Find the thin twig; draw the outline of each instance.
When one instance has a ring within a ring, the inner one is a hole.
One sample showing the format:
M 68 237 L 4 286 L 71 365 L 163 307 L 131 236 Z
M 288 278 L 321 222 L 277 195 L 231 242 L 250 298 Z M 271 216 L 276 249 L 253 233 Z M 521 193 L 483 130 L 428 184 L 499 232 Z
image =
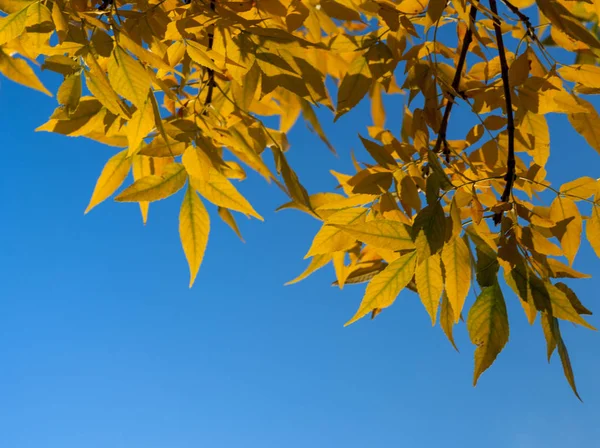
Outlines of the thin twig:
M 514 147 L 515 133 L 515 129 L 512 105 L 511 90 L 509 79 L 509 71 L 503 39 L 500 20 L 498 13 L 496 0 L 489 0 L 490 8 L 493 14 L 493 23 L 496 37 L 501 69 L 501 76 L 504 90 L 507 120 L 508 147 L 507 166 L 507 172 L 505 178 L 506 183 L 504 191 L 501 197 L 501 202 L 508 202 L 510 198 L 515 178 L 515 170 L 516 164 Z M 497 212 L 494 217 L 495 224 L 499 224 L 502 220 L 503 212 Z
M 539 43 L 539 41 L 536 34 L 535 35 L 535 30 L 528 16 L 522 13 L 518 7 L 514 5 L 508 0 L 502 0 L 505 5 L 510 9 L 512 13 L 516 15 L 519 19 L 525 26 L 526 30 L 526 34 L 533 40 Z
M 443 143 L 444 147 L 444 153 L 446 157 L 446 160 L 449 164 L 449 157 L 450 153 L 446 139 L 446 135 L 450 114 L 451 113 L 455 98 L 454 92 L 459 92 L 459 86 L 469 47 L 472 41 L 473 29 L 477 13 L 477 8 L 472 4 L 470 11 L 470 22 L 464 37 L 460 55 L 458 61 L 454 78 L 452 84 L 452 92 L 448 92 L 449 97 L 438 133 L 438 137 L 434 148 L 434 152 L 439 153 Z

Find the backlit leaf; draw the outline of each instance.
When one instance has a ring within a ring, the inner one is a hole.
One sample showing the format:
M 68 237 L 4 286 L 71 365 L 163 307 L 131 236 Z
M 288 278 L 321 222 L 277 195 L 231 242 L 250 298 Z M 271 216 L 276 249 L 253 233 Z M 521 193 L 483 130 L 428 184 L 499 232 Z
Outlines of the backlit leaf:
M 179 221 L 179 232 L 182 245 L 189 265 L 190 273 L 190 287 L 192 286 L 196 277 L 204 256 L 204 253 L 207 245 L 210 228 L 210 221 L 208 213 L 199 197 L 192 187 L 188 185 L 180 210 Z
M 176 163 L 172 163 L 165 167 L 161 175 L 153 175 L 147 176 L 136 181 L 130 186 L 118 195 L 115 200 L 119 202 L 133 202 L 148 201 L 150 202 L 164 199 L 174 194 L 183 187 L 187 178 L 187 174 L 183 165 Z
M 126 178 L 129 172 L 132 163 L 131 159 L 127 157 L 127 151 L 125 150 L 115 155 L 107 162 L 98 179 L 89 203 L 85 211 L 86 214 L 93 208 L 113 194 L 122 184 Z
M 416 251 L 411 251 L 388 265 L 383 271 L 373 278 L 367 287 L 358 311 L 344 326 L 348 326 L 368 314 L 375 309 L 382 309 L 388 307 L 393 303 L 400 292 L 411 280 L 415 273 L 416 261 Z
M 457 323 L 462 311 L 466 297 L 470 289 L 471 283 L 471 266 L 469 250 L 466 244 L 462 238 L 455 237 L 444 246 L 442 253 L 442 261 L 444 266 L 445 276 L 445 289 L 450 303 L 453 309 L 455 318 Z
M 416 279 L 416 283 L 420 299 L 431 318 L 432 326 L 435 325 L 438 309 L 440 302 L 440 297 L 444 288 L 440 255 L 435 254 L 424 260 L 417 266 L 415 275 Z
M 476 385 L 478 379 L 482 373 L 490 367 L 509 339 L 509 325 L 506 307 L 500 287 L 497 283 L 484 288 L 471 308 L 467 318 L 467 327 L 471 342 L 477 346 L 475 353 L 474 385 Z

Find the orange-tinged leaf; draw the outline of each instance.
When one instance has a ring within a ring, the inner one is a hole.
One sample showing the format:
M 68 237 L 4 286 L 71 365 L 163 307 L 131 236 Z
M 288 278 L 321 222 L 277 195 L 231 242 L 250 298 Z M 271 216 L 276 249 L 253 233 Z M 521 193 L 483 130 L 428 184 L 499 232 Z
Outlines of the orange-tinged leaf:
M 455 318 L 457 323 L 462 311 L 466 297 L 470 289 L 471 283 L 471 261 L 468 247 L 462 238 L 456 237 L 444 245 L 442 252 L 442 260 L 445 271 L 445 289 L 450 303 L 453 309 Z
M 346 225 L 339 224 L 334 225 L 347 233 L 355 237 L 357 240 L 369 245 L 379 248 L 397 251 L 397 250 L 412 249 L 415 247 L 409 232 L 409 228 L 404 224 L 396 221 L 381 219 L 366 222 Z
M 381 272 L 372 279 L 368 285 L 358 311 L 344 326 L 348 326 L 368 314 L 375 309 L 382 309 L 388 307 L 393 303 L 400 292 L 404 289 L 414 276 L 416 265 L 416 251 L 411 251 L 391 263 Z
M 440 297 L 444 288 L 441 264 L 441 259 L 439 254 L 434 254 L 424 260 L 417 266 L 415 276 L 418 293 L 421 300 L 431 319 L 433 327 L 436 321 L 438 309 L 440 302 Z
M 183 187 L 187 178 L 187 173 L 184 167 L 179 163 L 171 163 L 165 167 L 161 175 L 152 175 L 144 177 L 136 181 L 130 186 L 118 195 L 115 200 L 119 202 L 135 202 L 146 201 L 150 202 L 164 199 L 174 194 Z
M 497 283 L 491 286 L 484 287 L 481 293 L 469 311 L 467 319 L 467 327 L 471 341 L 477 346 L 475 353 L 474 386 L 476 385 L 479 377 L 485 370 L 491 366 L 508 341 L 509 337 L 509 328 L 508 317 L 505 302 L 499 285 Z
M 188 263 L 190 271 L 190 287 L 192 286 L 196 277 L 204 256 L 205 250 L 207 245 L 210 228 L 210 221 L 208 213 L 204 205 L 192 187 L 189 184 L 180 209 L 179 222 L 179 232 L 181 241 Z
M 113 194 L 122 184 L 126 178 L 129 172 L 132 163 L 131 159 L 127 157 L 127 149 L 120 152 L 107 161 L 98 179 L 89 203 L 85 211 L 86 214 L 93 208 Z
M 569 121 L 573 127 L 579 134 L 583 136 L 590 146 L 600 153 L 600 117 L 592 104 L 578 97 L 579 104 L 587 109 L 587 112 L 569 114 L 568 117 Z

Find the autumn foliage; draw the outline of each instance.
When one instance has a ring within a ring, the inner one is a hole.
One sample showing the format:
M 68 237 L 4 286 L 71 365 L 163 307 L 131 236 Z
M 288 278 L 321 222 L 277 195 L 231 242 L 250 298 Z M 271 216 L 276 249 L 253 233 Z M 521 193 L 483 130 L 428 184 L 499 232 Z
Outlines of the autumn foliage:
M 564 114 L 591 147 L 600 153 L 600 118 L 587 96 L 600 93 L 600 41 L 597 34 L 600 11 L 599 0 L 259 0 L 251 1 L 203 0 L 0 0 L 0 72 L 7 78 L 50 95 L 33 66 L 65 76 L 56 94 L 58 108 L 38 130 L 89 138 L 116 148 L 97 180 L 86 213 L 118 191 L 132 172 L 134 181 L 117 192 L 115 201 L 138 203 L 144 223 L 151 202 L 168 198 L 184 188 L 178 227 L 193 283 L 205 253 L 212 217 L 205 204 L 215 205 L 218 216 L 239 235 L 235 214 L 263 219 L 235 186 L 251 169 L 279 187 L 291 198 L 281 208 L 299 209 L 324 223 L 307 249 L 308 267 L 293 283 L 332 263 L 340 286 L 366 282 L 365 296 L 349 324 L 390 307 L 404 289 L 418 294 L 434 325 L 438 322 L 453 345 L 453 326 L 464 319 L 475 349 L 475 383 L 509 341 L 509 322 L 505 300 L 518 300 L 531 325 L 538 319 L 547 343 L 548 358 L 557 350 L 570 385 L 577 395 L 573 373 L 559 325 L 564 320 L 592 329 L 583 316 L 591 314 L 565 282 L 589 276 L 572 269 L 584 233 L 595 252 L 600 256 L 600 192 L 598 180 L 582 176 L 560 186 L 551 186 L 545 169 L 551 146 L 546 114 Z M 301 116 L 329 149 L 334 151 L 317 118 L 316 107 L 332 110 L 335 121 L 365 98 L 370 101 L 372 125 L 366 121 L 360 137 L 370 159 L 354 163 L 355 173 L 333 173 L 340 187 L 337 191 L 309 193 L 287 161 L 287 132 Z M 405 103 L 399 134 L 387 129 L 382 97 L 402 92 Z M 471 113 L 473 127 L 460 139 L 449 139 L 454 104 Z M 572 60 L 557 61 L 552 48 L 567 50 Z M 269 128 L 260 118 L 279 116 L 279 128 Z M 464 305 L 471 290 L 477 298 L 469 310 Z M 275 173 L 264 160 L 274 158 Z

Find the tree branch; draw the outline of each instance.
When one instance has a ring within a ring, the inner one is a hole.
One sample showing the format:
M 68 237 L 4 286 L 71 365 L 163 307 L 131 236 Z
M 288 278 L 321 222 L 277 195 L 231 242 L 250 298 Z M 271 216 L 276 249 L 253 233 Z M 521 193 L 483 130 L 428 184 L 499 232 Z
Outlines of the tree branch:
M 514 5 L 508 0 L 502 0 L 505 5 L 511 10 L 511 12 L 517 16 L 525 26 L 527 34 L 530 38 L 537 42 L 539 42 L 533 26 L 530 21 L 529 17 L 522 13 L 518 7 Z
M 505 188 L 501 198 L 501 202 L 508 202 L 510 198 L 515 178 L 515 169 L 516 165 L 514 147 L 514 138 L 515 130 L 513 112 L 512 106 L 511 89 L 509 81 L 509 71 L 503 39 L 500 20 L 498 13 L 496 0 L 489 0 L 490 9 L 494 15 L 493 22 L 496 38 L 499 55 L 501 70 L 501 75 L 504 91 L 506 107 L 508 142 L 507 171 L 505 178 L 506 183 Z M 499 212 L 494 215 L 494 220 L 495 224 L 499 224 L 502 219 L 503 213 Z
M 472 41 L 473 29 L 477 13 L 476 5 L 472 5 L 470 11 L 470 22 L 464 37 L 463 42 L 452 85 L 453 92 L 449 92 L 449 99 L 445 109 L 441 124 L 438 133 L 438 137 L 434 148 L 434 152 L 439 153 L 443 143 L 444 147 L 444 154 L 448 163 L 450 153 L 446 139 L 446 134 L 450 115 L 454 104 L 455 96 L 454 92 L 459 92 L 459 86 L 463 69 L 465 64 L 469 48 Z
M 214 79 L 215 77 L 214 69 L 208 68 L 208 87 L 207 94 L 204 105 L 207 106 L 211 104 L 212 100 L 215 81 Z M 208 50 L 212 50 L 214 39 L 214 32 L 212 29 L 208 34 L 208 47 L 207 45 Z M 210 7 L 211 11 L 215 12 L 215 0 L 210 0 Z

